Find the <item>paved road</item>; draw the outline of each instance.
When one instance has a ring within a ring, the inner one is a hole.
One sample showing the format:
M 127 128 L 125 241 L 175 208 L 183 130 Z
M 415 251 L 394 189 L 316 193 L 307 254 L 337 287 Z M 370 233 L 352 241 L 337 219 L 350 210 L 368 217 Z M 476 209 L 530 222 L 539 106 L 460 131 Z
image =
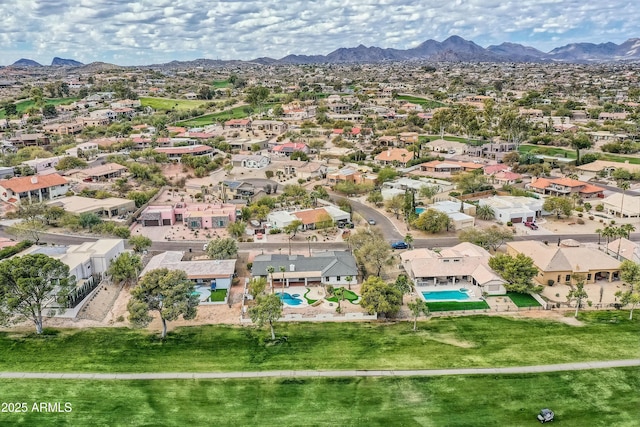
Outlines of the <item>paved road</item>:
M 411 377 L 420 376 L 424 377 L 460 375 L 486 375 L 540 373 L 630 367 L 640 366 L 640 359 L 630 359 L 628 360 L 617 360 L 545 365 L 491 368 L 436 369 L 426 370 L 332 370 L 326 371 L 306 370 L 227 372 L 171 373 L 167 372 L 151 373 L 62 373 L 40 372 L 0 372 L 0 379 L 53 379 L 76 380 L 144 380 L 203 379 L 256 378 L 277 378 L 322 377 Z

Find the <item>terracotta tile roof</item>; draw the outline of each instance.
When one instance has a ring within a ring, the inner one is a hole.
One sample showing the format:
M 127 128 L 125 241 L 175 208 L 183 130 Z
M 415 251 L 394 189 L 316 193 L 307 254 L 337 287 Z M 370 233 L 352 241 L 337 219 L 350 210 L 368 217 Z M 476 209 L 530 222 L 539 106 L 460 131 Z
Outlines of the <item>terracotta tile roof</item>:
M 497 164 L 495 165 L 489 165 L 484 167 L 484 173 L 487 175 L 491 175 L 501 171 L 509 170 L 509 166 L 508 166 L 504 164 Z
M 331 219 L 331 217 L 327 211 L 323 208 L 317 208 L 319 209 L 314 209 L 302 211 L 294 212 L 292 214 L 302 221 L 304 225 L 308 225 L 317 223 L 324 220 Z
M 413 159 L 414 153 L 407 150 L 403 148 L 392 148 L 384 151 L 378 154 L 375 158 L 375 160 L 382 161 L 387 161 L 391 162 L 395 161 L 405 163 Z
M 38 176 L 17 177 L 6 180 L 0 180 L 0 187 L 12 190 L 15 193 L 19 193 L 56 186 L 67 184 L 68 182 L 65 178 L 56 173 L 53 174 Z

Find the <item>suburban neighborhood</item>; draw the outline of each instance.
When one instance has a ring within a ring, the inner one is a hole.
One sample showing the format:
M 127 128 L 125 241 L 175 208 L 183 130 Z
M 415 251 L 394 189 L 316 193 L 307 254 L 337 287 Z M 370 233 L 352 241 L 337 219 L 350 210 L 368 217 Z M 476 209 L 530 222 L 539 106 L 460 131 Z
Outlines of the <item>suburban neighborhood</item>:
M 86 66 L 53 68 L 9 66 L 0 69 L 0 337 L 9 349 L 14 341 L 105 332 L 111 338 L 86 338 L 96 365 L 66 365 L 70 372 L 205 372 L 313 370 L 421 370 L 474 367 L 483 368 L 610 360 L 638 360 L 638 308 L 640 297 L 640 70 L 632 64 L 433 62 L 385 62 L 375 65 L 340 63 L 327 65 L 223 63 L 209 67 L 185 62 L 144 67 Z M 113 344 L 119 361 L 109 368 L 99 349 L 109 350 L 118 333 L 135 343 L 125 351 Z M 43 365 L 22 365 L 11 360 L 5 370 L 55 372 L 57 368 L 34 356 Z M 180 346 L 182 362 L 159 355 L 155 343 Z M 148 351 L 167 365 L 142 365 Z M 426 417 L 420 425 L 472 425 L 453 421 L 431 424 Z M 634 425 L 638 418 L 618 424 L 610 418 L 603 425 Z M 333 425 L 353 425 L 343 417 Z

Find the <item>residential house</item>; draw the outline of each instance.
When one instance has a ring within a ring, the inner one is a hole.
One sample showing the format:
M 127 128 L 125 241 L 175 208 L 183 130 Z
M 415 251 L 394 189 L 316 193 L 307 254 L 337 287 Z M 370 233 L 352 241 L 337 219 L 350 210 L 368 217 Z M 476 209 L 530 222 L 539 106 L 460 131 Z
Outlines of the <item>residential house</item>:
M 69 190 L 69 185 L 68 181 L 57 173 L 47 175 L 37 176 L 16 177 L 4 180 L 0 180 L 0 200 L 13 204 L 17 204 L 26 201 L 29 203 L 36 203 L 64 196 Z
M 474 227 L 475 221 L 474 215 L 476 210 L 475 205 L 467 203 L 448 200 L 436 202 L 429 206 L 429 207 L 446 214 L 450 219 L 454 230 L 460 230 L 466 228 Z
M 469 172 L 484 168 L 481 164 L 450 160 L 441 161 L 439 160 L 435 160 L 423 163 L 419 165 L 419 171 L 424 172 L 446 174 L 451 175 L 464 172 Z
M 225 128 L 233 129 L 250 130 L 252 126 L 252 121 L 249 119 L 230 119 L 224 123 Z
M 466 146 L 466 153 L 471 156 L 493 159 L 501 162 L 505 155 L 517 149 L 517 145 L 514 143 L 508 143 L 502 142 L 500 143 L 489 143 L 477 146 Z
M 581 181 L 569 178 L 539 178 L 533 177 L 531 182 L 526 185 L 526 188 L 537 193 L 556 196 L 569 196 L 573 194 L 577 194 L 582 198 L 604 197 L 604 188 Z
M 274 287 L 283 286 L 287 287 L 296 285 L 303 286 L 322 285 L 343 286 L 354 285 L 358 283 L 358 270 L 354 256 L 349 251 L 315 251 L 311 256 L 270 254 L 257 255 L 254 259 L 251 270 L 252 277 L 265 277 Z M 268 270 L 272 266 L 275 272 L 270 277 Z M 281 266 L 286 271 L 280 272 Z
M 75 286 L 62 304 L 55 301 L 50 302 L 45 308 L 50 309 L 56 309 L 62 307 L 67 308 L 66 317 L 75 317 L 84 304 L 89 298 L 92 291 L 97 287 L 108 270 L 113 260 L 125 251 L 124 240 L 120 239 L 101 239 L 96 241 L 86 242 L 78 245 L 60 246 L 43 246 L 35 245 L 22 252 L 20 256 L 28 254 L 43 254 L 59 260 L 69 267 L 70 277 L 75 277 Z
M 269 165 L 271 161 L 269 157 L 261 155 L 255 154 L 234 154 L 231 159 L 233 166 L 242 167 L 252 169 L 258 169 L 263 168 Z
M 640 196 L 632 194 L 614 193 L 609 196 L 601 200 L 605 212 L 608 214 L 623 218 L 640 217 Z
M 311 209 L 307 209 L 293 212 L 279 211 L 270 212 L 267 216 L 267 221 L 275 228 L 282 229 L 289 225 L 293 222 L 298 220 L 302 222 L 301 230 L 322 228 L 336 224 L 349 222 L 351 217 L 349 213 L 342 210 L 332 205 L 325 205 L 327 206 Z
M 236 263 L 236 259 L 218 260 L 183 260 L 184 253 L 180 251 L 168 251 L 152 257 L 142 271 L 140 277 L 155 269 L 166 268 L 171 271 L 184 271 L 188 279 L 194 282 L 195 285 L 207 285 L 211 290 L 226 289 L 230 289 L 235 271 Z
M 505 287 L 506 281 L 487 265 L 491 256 L 485 249 L 467 242 L 463 242 L 453 247 L 436 251 L 425 248 L 406 251 L 400 254 L 401 264 L 418 290 L 441 286 L 446 286 L 459 288 L 467 284 L 477 287 L 480 294 L 499 295 L 506 293 Z
M 638 264 L 640 263 L 640 244 L 629 240 L 623 237 L 612 241 L 606 246 L 608 254 L 615 254 L 621 261 L 628 260 Z
M 287 132 L 288 126 L 285 122 L 273 120 L 254 120 L 251 125 L 252 129 L 263 130 L 268 134 L 272 134 L 277 135 Z
M 628 115 L 626 112 L 601 112 L 598 117 L 599 120 L 605 121 L 626 120 Z
M 214 150 L 212 147 L 205 145 L 190 145 L 192 146 L 168 147 L 158 147 L 153 150 L 158 153 L 162 153 L 166 154 L 171 161 L 177 162 L 181 162 L 182 157 L 187 154 L 196 157 L 203 157 L 214 158 Z
M 350 182 L 356 184 L 362 184 L 367 183 L 374 184 L 377 176 L 373 173 L 364 172 L 348 167 L 346 167 L 334 172 L 328 172 L 326 176 L 328 186 L 329 185 L 333 185 L 344 182 Z
M 29 134 L 23 133 L 17 135 L 13 137 L 9 140 L 14 146 L 18 147 L 41 146 L 45 146 L 50 144 L 49 138 L 46 134 L 42 133 L 35 133 Z
M 238 181 L 226 180 L 216 186 L 216 195 L 225 202 L 232 200 L 243 200 L 250 201 L 258 191 L 252 183 L 243 181 Z
M 273 146 L 270 151 L 275 154 L 282 156 L 290 157 L 292 153 L 296 152 L 301 152 L 307 154 L 311 151 L 306 144 L 297 142 L 290 142 Z
M 230 223 L 235 222 L 238 214 L 238 208 L 235 204 L 221 203 L 191 203 L 181 202 L 172 206 L 168 205 L 151 205 L 146 207 L 141 213 L 138 219 L 139 223 L 146 227 L 151 226 L 160 226 L 173 225 L 177 223 L 181 223 L 186 226 L 193 229 L 205 229 L 225 228 Z
M 127 167 L 116 163 L 106 163 L 106 164 L 84 169 L 72 173 L 71 175 L 81 179 L 86 182 L 99 182 L 117 178 L 127 171 Z
M 84 158 L 90 160 L 96 158 L 99 151 L 99 147 L 98 143 L 94 141 L 82 143 L 76 146 L 65 151 L 65 154 L 68 156 Z
M 54 157 L 42 158 L 35 158 L 37 159 L 22 161 L 21 165 L 29 168 L 36 174 L 44 175 L 56 172 L 55 167 L 64 156 L 52 156 Z
M 534 221 L 542 215 L 543 211 L 542 207 L 544 203 L 543 199 L 538 199 L 529 197 L 511 196 L 494 196 L 489 198 L 479 199 L 479 206 L 489 206 L 493 209 L 496 221 L 505 223 L 509 222 L 516 223 L 529 222 Z
M 375 156 L 375 161 L 379 164 L 384 166 L 389 165 L 395 166 L 398 165 L 406 168 L 407 162 L 413 159 L 414 153 L 407 150 L 403 148 L 390 148 Z
M 111 220 L 118 219 L 124 219 L 125 215 L 135 212 L 136 208 L 134 200 L 128 199 L 112 197 L 102 199 L 96 199 L 78 196 L 69 196 L 47 202 L 47 205 L 61 207 L 67 212 L 79 215 L 83 213 L 93 213 L 97 215 Z
M 67 122 L 51 124 L 43 126 L 46 133 L 50 133 L 60 135 L 71 135 L 79 133 L 84 129 L 85 125 L 84 120 L 80 119 L 72 122 Z
M 557 283 L 567 283 L 575 284 L 574 274 L 583 274 L 586 283 L 596 283 L 600 281 L 615 281 L 619 276 L 621 262 L 595 248 L 583 246 L 548 245 L 539 241 L 515 241 L 506 243 L 507 253 L 513 256 L 521 253 L 531 258 L 539 273 L 534 279 L 542 285 L 551 285 Z

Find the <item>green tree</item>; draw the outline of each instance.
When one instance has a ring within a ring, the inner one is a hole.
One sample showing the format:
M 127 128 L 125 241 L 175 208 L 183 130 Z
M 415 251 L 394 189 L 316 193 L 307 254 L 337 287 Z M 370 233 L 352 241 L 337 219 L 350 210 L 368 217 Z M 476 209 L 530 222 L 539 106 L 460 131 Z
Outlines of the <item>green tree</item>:
M 270 284 L 271 292 L 274 293 L 273 278 L 273 274 L 275 270 L 276 269 L 272 266 L 268 266 L 266 269 L 267 274 L 268 273 L 270 280 Z
M 408 294 L 412 292 L 413 287 L 411 282 L 407 276 L 403 274 L 400 274 L 394 283 L 394 285 L 397 289 L 401 291 L 402 295 Z M 403 304 L 403 302 L 401 299 L 401 304 Z
M 399 312 L 402 301 L 402 292 L 392 285 L 387 283 L 379 277 L 373 276 L 365 280 L 362 285 L 361 290 L 362 294 L 360 304 L 369 314 L 377 313 L 386 317 L 391 317 Z
M 573 203 L 569 198 L 565 197 L 557 197 L 553 196 L 545 199 L 543 206 L 543 210 L 554 213 L 559 219 L 562 214 L 567 217 L 571 215 L 571 212 L 573 208 Z
M 570 146 L 576 150 L 576 164 L 580 166 L 580 150 L 590 148 L 594 145 L 590 138 L 586 133 L 582 132 L 578 132 L 574 134 L 571 134 L 569 142 L 570 142 Z
M 134 252 L 140 253 L 152 246 L 152 240 L 146 236 L 140 235 L 136 235 L 129 238 L 128 242 L 133 248 Z
M 455 175 L 453 179 L 457 186 L 457 189 L 464 194 L 468 194 L 482 191 L 494 188 L 489 183 L 488 185 L 487 177 L 481 174 L 473 172 L 466 172 Z
M 452 224 L 451 220 L 447 214 L 432 208 L 429 208 L 420 214 L 420 216 L 413 221 L 412 225 L 416 228 L 420 230 L 432 233 L 438 233 L 446 230 L 448 231 Z
M 303 222 L 300 220 L 295 220 L 290 223 L 290 224 L 286 225 L 283 229 L 284 232 L 289 235 L 289 240 L 292 240 L 296 235 L 299 230 L 303 225 Z
M 6 232 L 11 235 L 21 238 L 27 239 L 32 241 L 36 244 L 40 242 L 41 235 L 46 229 L 42 221 L 38 220 L 25 220 L 10 226 L 6 228 Z
M 258 327 L 262 327 L 266 322 L 269 326 L 272 340 L 276 339 L 274 328 L 273 324 L 282 317 L 283 303 L 279 295 L 271 294 L 266 295 L 259 295 L 256 300 L 256 304 L 249 308 L 248 313 L 251 319 Z
M 198 296 L 194 291 L 193 281 L 189 280 L 186 273 L 180 270 L 170 270 L 166 268 L 153 269 L 145 274 L 131 291 L 131 298 L 127 306 L 131 323 L 138 327 L 146 327 L 154 319 L 148 312 L 153 311 L 158 313 L 163 327 L 161 335 L 162 340 L 166 337 L 167 329 L 167 322 L 177 320 L 181 315 L 184 320 L 191 320 L 196 317 L 199 300 Z
M 413 244 L 414 240 L 413 236 L 409 233 L 407 233 L 404 238 L 404 241 L 409 247 L 411 249 L 413 248 Z
M 495 212 L 493 208 L 489 205 L 479 205 L 476 210 L 476 216 L 478 219 L 485 220 L 491 220 L 495 219 Z
M 82 159 L 75 157 L 69 156 L 61 159 L 55 167 L 56 170 L 65 171 L 72 169 L 86 168 L 88 165 L 86 161 Z
M 576 310 L 574 316 L 577 319 L 579 311 L 582 305 L 582 300 L 588 297 L 588 295 L 584 288 L 585 280 L 585 275 L 578 273 L 572 274 L 572 278 L 575 282 L 575 288 L 568 292 L 567 297 L 568 302 L 575 300 L 576 302 Z
M 408 307 L 412 314 L 414 319 L 413 327 L 413 331 L 417 331 L 417 320 L 419 316 L 424 314 L 425 316 L 429 316 L 430 312 L 426 302 L 422 299 L 416 298 L 408 303 Z
M 640 303 L 640 292 L 637 290 L 629 290 L 627 291 L 618 291 L 614 294 L 619 299 L 622 306 L 630 305 L 630 313 L 629 320 L 632 320 L 634 308 Z
M 52 118 L 57 116 L 58 114 L 54 104 L 47 104 L 42 107 L 42 113 L 45 118 Z
M 505 242 L 513 240 L 513 232 L 508 228 L 495 225 L 485 229 L 475 228 L 468 228 L 461 231 L 458 236 L 459 240 L 472 243 L 485 249 L 497 251 Z
M 381 192 L 377 190 L 373 190 L 375 191 L 371 191 L 367 197 L 366 201 L 373 204 L 377 207 L 380 207 L 383 203 L 383 197 Z
M 397 177 L 398 173 L 396 169 L 388 166 L 383 168 L 378 172 L 377 180 L 376 180 L 378 184 L 381 184 L 388 181 L 391 181 Z
M 422 197 L 426 198 L 428 202 L 436 195 L 440 192 L 440 187 L 436 186 L 428 186 L 426 185 L 419 188 L 419 195 Z
M 636 289 L 640 289 L 640 264 L 634 262 L 629 260 L 624 260 L 620 266 L 620 276 L 622 280 L 630 285 L 632 290 Z
M 248 293 L 252 296 L 254 300 L 265 291 L 267 283 L 266 278 L 258 276 L 253 278 L 249 281 L 248 288 Z
M 102 222 L 102 220 L 97 214 L 89 212 L 84 212 L 79 215 L 79 223 L 82 228 L 87 228 L 91 229 Z
M 246 222 L 242 221 L 237 221 L 235 222 L 230 222 L 227 227 L 227 231 L 228 231 L 230 236 L 237 239 L 238 238 L 242 237 L 245 232 L 247 226 Z
M 346 281 L 348 285 L 348 289 L 351 290 L 351 283 L 353 280 L 354 279 L 352 275 L 351 277 L 350 275 L 345 277 L 345 281 Z
M 504 287 L 509 291 L 521 293 L 540 292 L 543 287 L 534 285 L 532 279 L 539 273 L 530 257 L 520 253 L 514 257 L 506 254 L 499 254 L 489 259 L 489 266 L 494 270 L 508 282 Z
M 129 252 L 124 252 L 112 261 L 107 271 L 107 273 L 115 284 L 119 284 L 123 282 L 127 284 L 133 283 L 136 280 L 142 269 L 142 262 L 139 256 L 132 254 Z
M 333 290 L 333 296 L 335 296 L 337 300 L 338 304 L 336 311 L 337 313 L 341 313 L 342 311 L 341 307 L 341 303 L 344 299 L 344 293 L 345 289 L 343 288 L 337 288 Z
M 351 235 L 349 239 L 349 243 L 353 251 L 355 257 L 363 273 L 368 273 L 379 276 L 386 265 L 389 265 L 391 252 L 390 246 L 383 236 L 381 231 L 375 227 L 370 228 L 364 228 Z
M 237 257 L 238 249 L 236 240 L 232 238 L 219 238 L 212 240 L 208 243 L 206 252 L 210 259 L 217 260 L 231 259 Z
M 398 194 L 389 199 L 385 203 L 385 208 L 396 216 L 396 220 L 399 218 L 399 214 L 402 210 L 404 206 L 405 196 L 402 194 Z
M 34 323 L 37 334 L 41 334 L 43 330 L 43 310 L 50 304 L 57 302 L 61 307 L 65 307 L 66 299 L 75 284 L 75 277 L 69 275 L 69 267 L 60 261 L 43 254 L 30 254 L 20 257 L 14 257 L 0 262 L 0 323 L 7 324 L 28 320 Z M 65 308 L 60 308 L 61 313 Z

